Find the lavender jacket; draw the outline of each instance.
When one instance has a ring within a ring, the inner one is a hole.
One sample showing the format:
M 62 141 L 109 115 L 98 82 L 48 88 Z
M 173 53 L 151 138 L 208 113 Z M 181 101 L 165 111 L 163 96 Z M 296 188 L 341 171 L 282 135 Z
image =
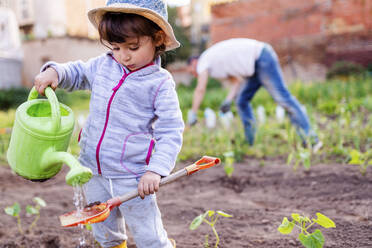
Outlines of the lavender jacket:
M 169 72 L 159 66 L 160 59 L 138 70 L 130 72 L 115 60 L 112 54 L 108 53 L 91 59 L 86 63 L 79 61 L 60 64 L 49 62 L 43 66 L 42 70 L 50 66 L 57 71 L 59 78 L 59 86 L 69 91 L 86 89 L 91 91 L 90 110 L 86 123 L 81 132 L 80 145 L 81 149 L 79 160 L 81 164 L 90 168 L 96 176 L 100 174 L 109 178 L 129 178 L 140 177 L 147 171 L 153 171 L 162 176 L 168 175 L 174 167 L 177 156 L 181 148 L 184 125 L 175 88 L 175 84 Z

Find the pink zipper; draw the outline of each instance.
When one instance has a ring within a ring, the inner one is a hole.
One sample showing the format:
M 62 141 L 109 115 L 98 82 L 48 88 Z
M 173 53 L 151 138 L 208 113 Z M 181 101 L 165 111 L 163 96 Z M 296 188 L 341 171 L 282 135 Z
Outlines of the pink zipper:
M 117 91 L 123 83 L 125 79 L 129 74 L 127 74 L 125 73 L 117 85 L 112 89 L 113 91 L 113 92 L 109 100 L 106 113 L 106 118 L 104 128 L 97 146 L 96 151 L 96 157 L 98 172 L 100 174 L 102 174 L 101 171 L 100 163 L 99 158 L 99 154 L 101 145 L 106 131 L 110 113 L 110 110 L 111 104 L 115 95 Z
M 153 148 L 155 143 L 154 139 L 151 139 L 151 140 L 148 150 L 146 158 L 146 164 L 149 165 L 150 160 L 152 153 Z
M 81 127 L 78 137 L 78 142 L 80 142 L 82 130 L 82 129 Z
M 107 128 L 110 112 L 111 105 L 114 97 L 117 91 L 121 86 L 124 82 L 127 77 L 128 76 L 134 72 L 146 67 L 150 66 L 154 64 L 153 62 L 152 62 L 142 67 L 128 73 L 126 73 L 125 68 L 123 68 L 124 72 L 124 74 L 117 85 L 112 89 L 114 91 L 113 92 L 109 100 L 106 113 L 106 118 L 104 128 L 99 141 L 97 145 L 96 152 L 96 160 L 97 164 L 98 174 L 102 174 L 101 169 L 99 158 L 99 154 L 103 139 Z M 110 56 L 121 66 L 122 66 L 111 54 Z

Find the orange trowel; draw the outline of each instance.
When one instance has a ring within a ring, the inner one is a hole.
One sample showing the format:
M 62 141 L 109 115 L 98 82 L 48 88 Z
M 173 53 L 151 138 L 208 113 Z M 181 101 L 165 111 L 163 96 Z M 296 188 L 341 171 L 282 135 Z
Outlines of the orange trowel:
M 115 207 L 120 205 L 124 202 L 132 199 L 138 196 L 138 190 L 136 189 L 124 195 L 116 197 L 110 199 L 105 203 L 92 204 L 88 206 L 81 211 L 73 211 L 60 216 L 59 217 L 61 224 L 61 226 L 66 227 L 75 226 L 79 224 L 90 224 L 100 222 L 105 220 L 109 215 L 111 210 Z M 183 176 L 190 175 L 200 170 L 205 169 L 211 167 L 220 163 L 220 159 L 215 157 L 203 156 L 200 160 L 166 177 L 162 178 L 160 182 L 160 186 L 168 184 L 175 181 Z

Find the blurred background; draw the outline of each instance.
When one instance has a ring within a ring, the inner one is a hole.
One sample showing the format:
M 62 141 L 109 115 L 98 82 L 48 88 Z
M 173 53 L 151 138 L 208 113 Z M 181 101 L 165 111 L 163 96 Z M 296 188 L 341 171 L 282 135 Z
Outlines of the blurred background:
M 181 47 L 166 54 L 161 62 L 171 72 L 175 79 L 184 116 L 191 104 L 195 80 L 186 72 L 186 62 L 190 55 L 197 55 L 212 44 L 225 39 L 236 37 L 246 37 L 270 43 L 278 53 L 285 79 L 291 91 L 304 105 L 314 126 L 326 142 L 326 156 L 319 159 L 338 157 L 343 162 L 353 148 L 361 152 L 370 150 L 372 139 L 371 127 L 372 99 L 372 0 L 172 0 L 168 0 L 168 9 L 169 21 L 173 27 L 177 38 L 181 43 Z M 51 60 L 61 63 L 80 59 L 84 61 L 105 52 L 106 48 L 99 43 L 97 32 L 89 22 L 86 14 L 89 9 L 105 4 L 105 0 L 0 0 L 0 139 L 0 161 L 4 161 L 10 132 L 13 123 L 15 108 L 27 99 L 27 95 L 35 77 L 44 62 Z M 255 108 L 262 106 L 267 117 L 266 124 L 262 123 L 255 148 L 241 148 L 242 130 L 238 120 L 231 132 L 219 128 L 213 135 L 204 130 L 203 121 L 191 132 L 185 132 L 185 142 L 180 158 L 185 159 L 196 157 L 201 153 L 208 153 L 218 155 L 229 149 L 235 150 L 235 155 L 252 154 L 258 157 L 281 154 L 288 155 L 288 146 L 280 146 L 284 143 L 292 146 L 290 133 L 294 132 L 286 122 L 271 122 L 270 116 L 274 116 L 276 105 L 267 93 L 261 90 L 252 103 Z M 89 93 L 68 93 L 57 91 L 59 99 L 73 108 L 82 124 L 88 110 Z M 215 80 L 208 84 L 209 90 L 198 115 L 203 118 L 203 111 L 207 106 L 216 111 L 226 95 L 225 89 Z M 232 109 L 236 116 L 236 109 Z
M 235 37 L 247 37 L 271 43 L 279 55 L 287 82 L 298 78 L 304 81 L 325 79 L 328 69 L 337 62 L 342 61 L 368 68 L 372 62 L 372 0 L 255 0 L 174 0 L 169 2 L 169 19 L 175 30 L 177 38 L 181 41 L 182 47 L 166 55 L 164 62 L 175 75 L 176 81 L 186 83 L 191 79 L 182 72 L 182 63 L 191 55 L 199 54 L 208 46 L 222 40 Z M 62 62 L 79 59 L 85 60 L 104 52 L 105 48 L 97 42 L 97 32 L 87 19 L 86 13 L 90 9 L 104 4 L 106 0 L 0 0 L 0 65 L 1 74 L 0 89 L 18 86 L 31 86 L 33 78 L 38 72 L 40 67 L 45 61 L 51 60 Z

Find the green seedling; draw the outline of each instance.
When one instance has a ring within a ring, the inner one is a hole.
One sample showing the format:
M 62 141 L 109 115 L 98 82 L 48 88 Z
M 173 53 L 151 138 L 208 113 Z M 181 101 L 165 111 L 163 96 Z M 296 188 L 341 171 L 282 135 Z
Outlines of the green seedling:
M 222 212 L 224 211 L 219 211 L 207 210 L 205 213 L 198 216 L 193 220 L 189 227 L 190 230 L 194 230 L 198 228 L 203 222 L 207 223 L 212 229 L 214 234 L 216 238 L 216 242 L 214 247 L 217 248 L 219 243 L 220 239 L 217 232 L 215 228 L 215 225 L 219 217 L 219 216 L 226 217 L 233 217 L 232 215 Z M 205 236 L 205 241 L 204 246 L 205 248 L 209 248 L 208 235 Z
M 308 170 L 309 170 L 311 166 L 311 157 L 312 153 L 311 152 L 311 148 L 304 148 L 300 146 L 299 146 L 291 152 L 290 152 L 287 158 L 287 165 L 291 165 L 293 162 L 293 169 L 296 170 L 301 163 L 307 171 Z
M 360 170 L 363 176 L 364 174 L 365 176 L 368 165 L 369 166 L 372 165 L 372 154 L 368 152 L 363 153 L 354 149 L 350 151 L 349 157 L 350 155 L 350 161 L 347 163 L 350 164 L 358 165 L 360 166 Z
M 311 227 L 315 224 L 317 224 L 325 228 L 335 228 L 336 226 L 332 220 L 326 216 L 320 213 L 316 213 L 317 217 L 316 219 L 311 219 L 306 216 L 302 216 L 296 213 L 291 213 L 292 221 L 289 221 L 285 216 L 282 222 L 278 229 L 279 232 L 286 235 L 291 233 L 294 227 L 298 227 L 301 231 L 298 238 L 302 245 L 307 248 L 322 248 L 324 244 L 325 240 L 323 235 L 321 231 L 317 228 L 314 232 L 310 232 L 309 229 Z
M 235 163 L 234 152 L 232 151 L 230 151 L 223 154 L 225 159 L 224 164 L 224 170 L 227 176 L 230 177 L 231 177 L 234 171 L 234 161 Z
M 35 215 L 35 218 L 30 225 L 28 229 L 29 232 L 33 231 L 32 230 L 35 226 L 40 217 L 40 211 L 41 207 L 45 207 L 46 205 L 45 201 L 41 198 L 39 197 L 34 197 L 33 200 L 35 203 L 35 205 L 27 205 L 26 207 L 26 211 L 27 215 Z M 17 225 L 18 229 L 21 234 L 24 234 L 24 231 L 22 225 L 20 216 L 21 208 L 19 203 L 15 203 L 11 206 L 9 206 L 4 209 L 5 213 L 16 218 L 17 220 Z
M 291 165 L 293 161 L 294 162 L 293 169 L 296 170 L 301 162 L 302 164 L 306 170 L 309 170 L 311 166 L 311 153 L 308 149 L 304 148 L 299 148 L 299 150 L 295 151 L 293 151 L 288 155 L 287 160 L 287 165 Z
M 21 209 L 19 203 L 15 203 L 11 206 L 9 206 L 4 209 L 5 213 L 16 218 L 17 220 L 17 225 L 18 229 L 21 234 L 24 234 L 21 223 L 20 215 Z

